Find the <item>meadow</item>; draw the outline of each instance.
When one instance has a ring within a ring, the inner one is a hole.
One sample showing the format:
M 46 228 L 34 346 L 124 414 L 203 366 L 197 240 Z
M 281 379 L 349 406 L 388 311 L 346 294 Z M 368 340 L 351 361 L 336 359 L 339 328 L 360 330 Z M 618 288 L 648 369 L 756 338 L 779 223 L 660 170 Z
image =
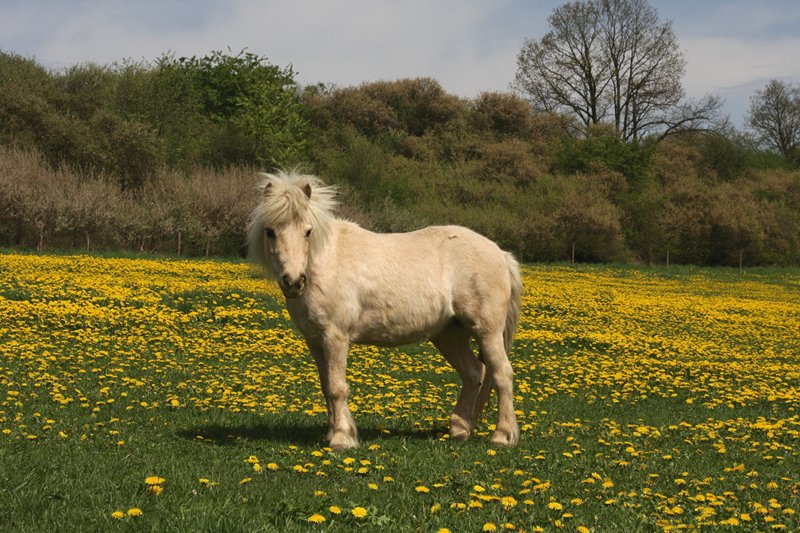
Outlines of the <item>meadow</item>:
M 8 252 L 0 254 L 0 529 L 11 531 L 485 531 L 552 531 L 799 530 L 800 519 L 800 272 L 795 269 L 748 270 L 549 265 L 526 266 L 522 322 L 510 359 L 516 371 L 516 406 L 522 432 L 519 448 L 495 450 L 487 444 L 492 425 L 485 421 L 467 443 L 449 442 L 446 423 L 460 386 L 457 375 L 429 343 L 393 349 L 354 346 L 350 359 L 351 408 L 361 433 L 361 448 L 337 453 L 325 447 L 326 414 L 313 361 L 288 319 L 278 287 L 247 265 L 238 262 L 38 255 Z

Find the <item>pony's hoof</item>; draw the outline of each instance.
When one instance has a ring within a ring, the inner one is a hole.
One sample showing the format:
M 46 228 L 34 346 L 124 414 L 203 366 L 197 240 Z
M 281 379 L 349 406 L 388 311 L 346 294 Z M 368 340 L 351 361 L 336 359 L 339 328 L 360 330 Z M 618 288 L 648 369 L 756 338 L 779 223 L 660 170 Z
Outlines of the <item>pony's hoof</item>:
M 462 442 L 467 440 L 470 436 L 470 431 L 463 428 L 457 427 L 450 427 L 449 433 L 451 440 Z
M 349 436 L 344 433 L 336 433 L 330 441 L 329 446 L 332 450 L 340 450 L 353 449 L 358 447 L 358 442 L 357 438 Z
M 513 447 L 517 445 L 519 441 L 519 432 L 510 432 L 498 430 L 493 433 L 493 434 L 490 440 L 491 444 L 496 446 L 503 447 Z
M 449 434 L 451 439 L 457 441 L 464 441 L 469 438 L 471 431 L 471 426 L 464 418 L 457 414 L 453 413 L 450 418 Z

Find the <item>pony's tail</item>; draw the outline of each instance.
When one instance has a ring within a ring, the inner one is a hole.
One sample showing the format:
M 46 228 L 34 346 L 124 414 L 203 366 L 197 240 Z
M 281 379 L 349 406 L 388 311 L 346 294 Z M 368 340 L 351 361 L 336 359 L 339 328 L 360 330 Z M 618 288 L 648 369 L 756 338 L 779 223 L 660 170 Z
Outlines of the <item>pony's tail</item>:
M 511 253 L 506 253 L 506 260 L 511 283 L 511 289 L 506 317 L 506 322 L 504 332 L 504 345 L 507 356 L 511 349 L 516 331 L 518 326 L 521 309 L 521 298 L 524 293 L 524 288 L 521 277 L 519 264 Z

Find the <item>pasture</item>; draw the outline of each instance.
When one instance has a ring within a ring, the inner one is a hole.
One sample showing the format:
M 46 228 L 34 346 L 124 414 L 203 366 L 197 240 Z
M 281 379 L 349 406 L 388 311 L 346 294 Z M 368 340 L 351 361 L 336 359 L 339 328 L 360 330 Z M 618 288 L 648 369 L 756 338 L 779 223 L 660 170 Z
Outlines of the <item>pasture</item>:
M 336 452 L 323 447 L 327 421 L 314 362 L 288 319 L 278 287 L 243 263 L 6 254 L 0 255 L 0 528 L 12 531 L 91 530 L 226 531 L 506 531 L 799 530 L 800 521 L 800 272 L 794 270 L 737 271 L 673 267 L 660 269 L 537 265 L 523 268 L 525 294 L 519 332 L 510 357 L 515 370 L 515 408 L 522 432 L 519 447 L 507 449 L 489 447 L 492 426 L 485 421 L 466 444 L 448 441 L 448 417 L 459 390 L 458 377 L 430 343 L 390 349 L 354 346 L 349 360 L 350 406 L 362 436 L 360 449 Z M 496 420 L 496 400 L 491 400 L 487 420 Z

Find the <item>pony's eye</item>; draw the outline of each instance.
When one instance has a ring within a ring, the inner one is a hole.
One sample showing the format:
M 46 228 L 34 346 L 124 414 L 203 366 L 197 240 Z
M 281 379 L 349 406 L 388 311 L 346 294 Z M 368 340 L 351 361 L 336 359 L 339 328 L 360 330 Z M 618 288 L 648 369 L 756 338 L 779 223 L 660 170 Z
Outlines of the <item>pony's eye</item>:
M 312 231 L 312 228 L 308 228 L 305 233 L 305 237 L 309 237 Z
M 276 235 L 274 230 L 271 228 L 266 228 L 265 231 L 267 238 L 271 239 L 275 239 Z

